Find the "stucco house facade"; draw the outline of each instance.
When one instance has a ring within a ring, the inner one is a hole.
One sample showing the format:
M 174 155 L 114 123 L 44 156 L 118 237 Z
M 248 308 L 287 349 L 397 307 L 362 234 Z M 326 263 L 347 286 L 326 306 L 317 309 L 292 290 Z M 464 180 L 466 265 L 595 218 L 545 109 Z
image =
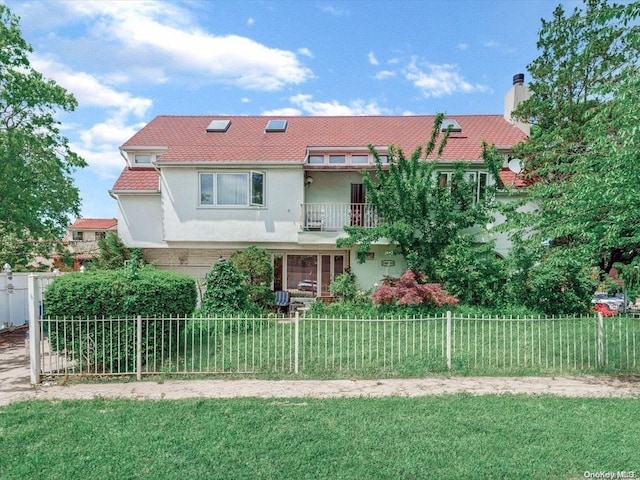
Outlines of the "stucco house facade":
M 289 290 L 293 296 L 311 297 L 329 295 L 329 285 L 334 277 L 351 268 L 362 288 L 369 288 L 385 275 L 399 275 L 405 267 L 403 258 L 385 255 L 389 245 L 376 245 L 363 265 L 357 262 L 354 249 L 337 249 L 336 239 L 345 235 L 344 225 L 372 225 L 378 220 L 375 213 L 367 204 L 361 171 L 374 168 L 374 160 L 367 147 L 371 143 L 384 160 L 389 145 L 400 145 L 407 154 L 426 142 L 432 129 L 434 115 L 390 116 L 289 117 L 204 115 L 200 116 L 158 116 L 122 145 L 121 150 L 126 166 L 110 191 L 119 206 L 118 231 L 126 246 L 142 248 L 145 259 L 160 267 L 203 277 L 220 257 L 226 258 L 234 252 L 255 245 L 271 252 L 274 268 L 273 290 Z M 449 115 L 445 120 L 455 126 L 441 159 L 443 176 L 452 170 L 455 162 L 470 162 L 479 192 L 490 179 L 481 159 L 482 141 L 494 144 L 504 156 L 503 183 L 512 186 L 519 182 L 515 173 L 507 168 L 511 147 L 527 138 L 526 130 L 510 120 L 505 103 L 505 115 Z M 506 239 L 498 236 L 497 252 L 503 254 L 509 249 Z M 507 94 L 505 102 L 512 102 L 516 96 Z M 514 78 L 514 90 L 523 85 Z

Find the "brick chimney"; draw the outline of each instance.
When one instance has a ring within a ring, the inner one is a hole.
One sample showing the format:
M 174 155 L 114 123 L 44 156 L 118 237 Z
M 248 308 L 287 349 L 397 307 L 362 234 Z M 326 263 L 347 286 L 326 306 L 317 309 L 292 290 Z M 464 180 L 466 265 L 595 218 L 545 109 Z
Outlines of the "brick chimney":
M 525 77 L 523 73 L 519 73 L 513 76 L 513 84 L 511 89 L 506 94 L 504 98 L 504 118 L 509 122 L 521 130 L 528 135 L 530 134 L 530 124 L 518 121 L 512 117 L 512 113 L 521 102 L 531 97 L 529 89 L 524 83 L 524 79 Z

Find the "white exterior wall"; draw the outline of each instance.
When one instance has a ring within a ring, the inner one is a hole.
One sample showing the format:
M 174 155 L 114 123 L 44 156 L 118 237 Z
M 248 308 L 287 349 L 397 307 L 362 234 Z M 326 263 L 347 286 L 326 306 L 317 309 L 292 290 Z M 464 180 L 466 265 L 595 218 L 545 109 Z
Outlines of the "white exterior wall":
M 312 184 L 304 189 L 304 203 L 350 203 L 351 199 L 351 184 L 362 183 L 362 175 L 358 172 L 337 171 L 333 172 L 328 172 L 312 171 L 307 174 L 314 179 Z
M 264 168 L 254 169 L 266 173 L 265 207 L 199 207 L 199 173 L 216 172 L 221 170 L 189 168 L 163 168 L 162 188 L 164 233 L 166 242 L 203 242 L 242 243 L 251 244 L 268 242 L 284 243 L 297 242 L 297 236 L 300 226 L 300 205 L 303 201 L 304 178 L 302 169 L 299 165 L 289 168 Z M 249 172 L 251 167 L 225 170 L 225 172 Z
M 372 246 L 371 251 L 373 254 L 373 259 L 369 259 L 362 263 L 358 263 L 355 247 L 350 251 L 350 263 L 352 272 L 355 274 L 357 283 L 359 288 L 365 291 L 372 289 L 376 283 L 380 284 L 381 280 L 386 276 L 399 277 L 406 269 L 406 263 L 403 257 L 399 255 L 391 256 L 384 253 L 390 248 L 386 246 Z M 390 261 L 395 264 L 392 266 L 385 266 L 381 263 L 385 261 Z
M 118 234 L 126 246 L 131 248 L 144 247 L 164 247 L 162 225 L 162 208 L 160 194 L 118 194 L 118 201 L 119 206 L 118 217 Z

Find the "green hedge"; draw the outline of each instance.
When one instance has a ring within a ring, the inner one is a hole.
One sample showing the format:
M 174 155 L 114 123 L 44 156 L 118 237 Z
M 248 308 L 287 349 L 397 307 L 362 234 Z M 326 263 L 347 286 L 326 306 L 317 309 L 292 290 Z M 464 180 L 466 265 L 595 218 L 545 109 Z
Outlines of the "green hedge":
M 194 279 L 186 275 L 144 267 L 137 270 L 124 269 L 111 271 L 89 271 L 82 273 L 69 273 L 58 278 L 46 289 L 44 301 L 44 315 L 50 317 L 93 317 L 120 318 L 140 315 L 144 317 L 159 316 L 163 317 L 191 315 L 195 309 L 197 298 L 196 288 Z
M 63 353 L 76 362 L 76 368 L 83 370 L 98 370 L 108 373 L 132 372 L 135 364 L 135 317 L 163 317 L 192 315 L 197 299 L 195 280 L 188 276 L 146 267 L 134 268 L 111 271 L 94 271 L 67 274 L 56 279 L 46 290 L 44 301 L 44 317 L 52 319 L 46 322 L 52 349 Z M 145 321 L 143 329 L 143 358 L 153 354 L 156 349 L 165 348 L 173 322 L 162 322 L 163 328 L 154 328 L 147 332 Z M 97 318 L 133 319 L 125 322 L 108 322 L 88 321 L 72 322 L 60 320 L 72 318 L 85 320 Z

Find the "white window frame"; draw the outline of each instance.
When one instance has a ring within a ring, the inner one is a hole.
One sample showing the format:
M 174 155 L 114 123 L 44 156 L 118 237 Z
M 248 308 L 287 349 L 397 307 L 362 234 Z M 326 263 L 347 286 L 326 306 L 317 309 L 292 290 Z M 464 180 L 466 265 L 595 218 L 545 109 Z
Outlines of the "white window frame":
M 488 172 L 482 171 L 474 171 L 472 172 L 467 172 L 465 175 L 468 181 L 471 181 L 475 183 L 476 189 L 475 200 L 479 201 L 483 196 L 487 186 L 489 186 L 489 176 Z M 453 171 L 438 171 L 436 175 L 440 186 L 451 186 L 452 182 Z M 442 177 L 446 179 L 443 184 L 441 182 Z M 482 183 L 484 178 L 484 184 Z
M 329 153 L 311 153 L 308 155 L 306 163 L 310 165 L 371 165 L 373 162 L 373 157 L 367 153 L 354 153 L 333 152 Z M 366 158 L 366 162 L 358 162 L 354 161 L 354 157 L 361 158 Z M 335 161 L 341 157 L 345 160 L 343 161 Z M 332 161 L 333 157 L 334 161 Z
M 152 154 L 148 153 L 140 153 L 138 154 L 134 154 L 133 157 L 133 163 L 136 165 L 151 165 L 152 161 Z M 142 159 L 144 158 L 145 160 Z
M 198 177 L 198 207 L 205 208 L 235 208 L 258 207 L 262 208 L 266 206 L 266 173 L 261 171 L 252 170 L 250 171 L 231 171 L 199 172 Z M 246 202 L 241 204 L 218 204 L 218 175 L 241 175 L 245 176 L 246 184 Z M 212 184 L 211 189 L 211 201 L 203 204 L 203 190 L 202 188 L 204 176 L 210 176 Z M 261 201 L 257 201 L 254 189 L 254 178 L 261 178 L 262 185 L 261 190 Z

